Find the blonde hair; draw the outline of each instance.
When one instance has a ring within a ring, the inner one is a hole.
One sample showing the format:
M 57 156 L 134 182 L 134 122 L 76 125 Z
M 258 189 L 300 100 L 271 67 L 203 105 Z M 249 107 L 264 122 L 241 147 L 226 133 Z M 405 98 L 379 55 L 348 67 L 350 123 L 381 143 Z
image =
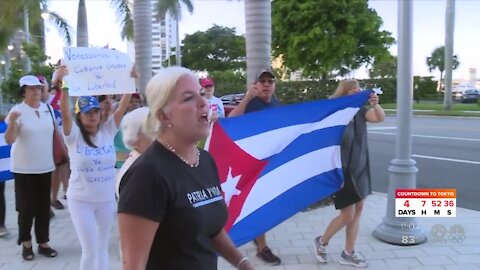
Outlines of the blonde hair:
M 149 107 L 142 107 L 134 110 L 126 114 L 123 118 L 120 126 L 125 147 L 131 150 L 135 149 L 134 145 L 138 140 L 138 134 L 146 134 L 145 130 L 143 125 L 147 118 L 149 111 Z
M 340 82 L 335 91 L 329 98 L 334 98 L 343 96 L 347 95 L 348 91 L 352 90 L 353 89 L 358 89 L 359 87 L 359 83 L 357 80 L 353 79 L 348 79 Z
M 186 68 L 176 66 L 165 68 L 160 70 L 156 75 L 151 78 L 146 87 L 145 94 L 150 111 L 144 125 L 145 134 L 149 135 L 153 137 L 157 137 L 161 131 L 160 123 L 156 116 L 157 112 L 166 108 L 174 90 L 175 90 L 177 83 L 183 78 L 187 76 L 197 77 L 192 71 Z

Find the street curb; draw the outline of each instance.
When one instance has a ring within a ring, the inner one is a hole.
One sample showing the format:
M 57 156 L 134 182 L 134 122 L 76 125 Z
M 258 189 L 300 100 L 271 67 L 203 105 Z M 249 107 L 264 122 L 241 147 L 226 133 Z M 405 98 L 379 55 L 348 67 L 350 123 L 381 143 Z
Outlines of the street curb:
M 478 111 L 478 115 L 463 116 L 447 115 L 437 115 L 419 114 L 415 114 L 415 112 L 432 112 L 436 110 L 413 110 L 413 116 L 416 117 L 423 117 L 442 118 L 447 118 L 466 119 L 473 119 L 480 118 L 480 111 Z M 389 112 L 385 115 L 390 116 L 397 116 L 396 109 L 384 109 L 385 112 Z M 477 113 L 477 111 L 459 111 L 462 112 L 473 113 Z

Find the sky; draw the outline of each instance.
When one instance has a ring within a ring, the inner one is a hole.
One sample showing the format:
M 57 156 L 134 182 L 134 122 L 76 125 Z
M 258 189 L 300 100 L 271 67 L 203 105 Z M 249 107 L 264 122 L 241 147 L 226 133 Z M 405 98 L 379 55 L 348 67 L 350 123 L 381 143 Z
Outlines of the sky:
M 426 57 L 430 56 L 434 49 L 444 44 L 445 36 L 445 16 L 446 0 L 414 0 L 413 11 L 413 75 L 440 77 L 438 71 L 430 73 L 425 63 Z M 458 57 L 460 64 L 459 68 L 453 73 L 453 79 L 467 79 L 468 69 L 472 67 L 478 69 L 477 78 L 480 77 L 480 50 L 477 49 L 480 43 L 480 34 L 476 27 L 478 23 L 477 19 L 480 8 L 480 0 L 456 0 L 455 28 L 454 37 L 454 52 Z M 182 38 L 187 34 L 191 34 L 197 31 L 204 31 L 216 24 L 222 26 L 235 27 L 238 34 L 245 34 L 244 9 L 244 1 L 228 0 L 193 0 L 194 8 L 193 14 L 184 11 L 180 27 L 180 34 Z M 126 43 L 120 39 L 120 28 L 114 11 L 107 0 L 86 0 L 89 29 L 89 41 L 92 46 L 103 46 L 108 45 L 121 51 L 126 51 Z M 397 32 L 398 0 L 369 0 L 369 6 L 374 9 L 382 19 L 384 23 L 381 29 L 391 32 L 394 39 L 398 38 Z M 75 30 L 78 0 L 49 0 L 49 10 L 56 12 L 66 19 Z M 63 42 L 52 25 L 47 23 L 47 54 L 52 56 L 52 62 L 61 57 Z M 393 45 L 389 50 L 393 55 L 397 55 L 397 46 Z M 353 75 L 360 78 L 365 76 L 365 72 L 359 71 Z

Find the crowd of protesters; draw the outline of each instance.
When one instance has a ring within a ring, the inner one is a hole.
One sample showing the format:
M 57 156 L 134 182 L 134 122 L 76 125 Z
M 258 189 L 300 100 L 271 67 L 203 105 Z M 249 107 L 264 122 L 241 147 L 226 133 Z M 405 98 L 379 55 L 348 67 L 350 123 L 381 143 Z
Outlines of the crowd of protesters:
M 217 254 L 239 269 L 253 269 L 253 265 L 234 245 L 223 228 L 227 219 L 227 208 L 222 198 L 220 181 L 215 163 L 209 153 L 198 147 L 198 143 L 208 136 L 212 123 L 222 117 L 226 117 L 222 101 L 214 96 L 215 86 L 212 78 L 199 79 L 191 70 L 179 67 L 170 67 L 162 70 L 150 80 L 145 90 L 146 103 L 139 94 L 89 96 L 70 98 L 68 86 L 62 80 L 68 73 L 67 67 L 60 65 L 55 72 L 50 85 L 44 76 L 25 75 L 19 81 L 19 94 L 23 101 L 12 108 L 4 121 L 8 124 L 5 134 L 5 143 L 12 144 L 11 167 L 15 183 L 15 207 L 18 214 L 18 233 L 17 244 L 22 246 L 21 257 L 28 261 L 35 259 L 31 233 L 33 226 L 37 245 L 37 253 L 49 257 L 56 257 L 59 253 L 49 245 L 50 221 L 54 214 L 51 208 L 63 210 L 66 202 L 81 248 L 80 269 L 109 270 L 108 246 L 111 229 L 118 215 L 122 259 L 124 269 L 217 269 Z M 331 237 L 341 228 L 346 227 L 347 241 L 340 262 L 358 267 L 367 267 L 367 262 L 355 253 L 354 246 L 364 199 L 371 191 L 365 122 L 383 122 L 384 114 L 378 103 L 378 96 L 372 94 L 370 98 L 371 109 L 361 109 L 346 129 L 342 146 L 342 165 L 346 176 L 345 185 L 334 197 L 335 205 L 340 211 L 339 216 L 332 220 L 324 234 L 314 239 L 315 254 L 320 262 L 326 263 L 326 247 Z M 259 70 L 253 83 L 247 90 L 245 97 L 230 113 L 231 117 L 279 106 L 280 102 L 275 97 L 275 73 L 267 68 Z M 266 263 L 274 265 L 281 264 L 281 259 L 268 247 L 265 234 L 254 239 L 258 257 Z M 189 192 L 207 190 L 220 191 L 199 208 L 184 200 Z M 359 91 L 358 82 L 354 80 L 341 81 L 332 98 L 353 94 Z M 55 133 L 60 134 L 67 155 L 63 160 L 55 161 L 52 151 Z M 4 182 L 0 186 L 0 238 L 10 233 L 5 227 L 5 213 Z M 360 161 L 352 159 L 352 151 L 356 153 L 354 158 L 365 157 Z M 131 76 L 135 79 L 138 75 L 133 68 Z M 62 185 L 62 204 L 58 194 Z M 359 173 L 359 168 L 368 168 Z

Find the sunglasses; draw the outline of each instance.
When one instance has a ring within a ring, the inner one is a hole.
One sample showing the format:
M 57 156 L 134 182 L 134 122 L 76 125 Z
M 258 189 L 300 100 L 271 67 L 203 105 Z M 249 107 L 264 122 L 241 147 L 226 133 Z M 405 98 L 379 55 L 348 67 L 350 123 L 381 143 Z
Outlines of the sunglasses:
M 256 81 L 260 83 L 261 84 L 266 84 L 264 83 L 273 84 L 275 83 L 275 80 L 273 79 L 260 79 Z

